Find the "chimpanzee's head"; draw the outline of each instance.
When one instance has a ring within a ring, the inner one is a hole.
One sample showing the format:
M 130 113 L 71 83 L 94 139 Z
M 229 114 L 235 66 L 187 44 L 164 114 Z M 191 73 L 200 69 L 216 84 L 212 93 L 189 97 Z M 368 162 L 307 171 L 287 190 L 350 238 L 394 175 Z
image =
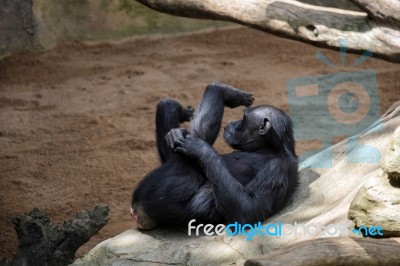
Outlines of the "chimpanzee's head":
M 249 107 L 244 110 L 243 120 L 240 120 L 231 122 L 225 127 L 224 136 L 226 143 L 236 150 L 251 151 L 268 148 L 278 151 L 284 151 L 292 153 L 294 156 L 295 152 L 294 149 L 295 143 L 292 130 L 290 118 L 281 110 L 272 106 L 266 105 L 262 105 L 255 107 Z

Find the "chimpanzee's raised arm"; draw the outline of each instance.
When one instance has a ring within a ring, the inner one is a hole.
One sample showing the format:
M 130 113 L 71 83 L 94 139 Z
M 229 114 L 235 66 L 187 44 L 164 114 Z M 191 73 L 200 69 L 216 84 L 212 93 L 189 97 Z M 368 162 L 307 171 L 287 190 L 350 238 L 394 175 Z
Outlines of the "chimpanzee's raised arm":
M 203 139 L 212 146 L 216 139 L 220 130 L 224 110 L 224 106 L 232 108 L 240 106 L 249 106 L 253 104 L 254 99 L 250 93 L 235 88 L 229 85 L 221 83 L 210 83 L 207 87 L 200 103 L 195 112 L 193 120 L 191 122 L 191 127 L 190 131 L 191 137 Z

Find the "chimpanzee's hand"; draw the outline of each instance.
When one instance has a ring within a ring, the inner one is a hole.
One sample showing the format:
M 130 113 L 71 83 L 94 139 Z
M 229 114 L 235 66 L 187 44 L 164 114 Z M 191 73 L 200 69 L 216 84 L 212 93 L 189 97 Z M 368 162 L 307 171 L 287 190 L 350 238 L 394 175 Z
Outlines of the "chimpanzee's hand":
M 209 144 L 203 140 L 198 138 L 190 138 L 190 136 L 188 137 L 182 137 L 177 139 L 174 144 L 176 148 L 175 149 L 174 151 L 180 153 L 184 154 L 191 157 L 199 158 L 207 152 L 208 148 L 210 148 Z
M 172 129 L 166 134 L 165 139 L 169 148 L 173 150 L 176 148 L 175 143 L 178 139 L 187 137 L 189 136 L 190 138 L 189 132 L 187 129 L 181 128 L 175 128 L 173 129 Z
M 179 121 L 180 123 L 187 122 L 191 121 L 193 117 L 195 110 L 192 106 L 189 105 L 187 108 L 181 107 L 181 109 L 179 111 Z

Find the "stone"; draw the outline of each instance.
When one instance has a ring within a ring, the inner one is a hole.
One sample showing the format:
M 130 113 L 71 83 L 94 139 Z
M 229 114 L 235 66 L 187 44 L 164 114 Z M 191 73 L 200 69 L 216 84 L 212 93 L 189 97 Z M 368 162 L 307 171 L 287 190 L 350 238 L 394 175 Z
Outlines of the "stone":
M 400 127 L 398 127 L 393 135 L 393 137 L 384 154 L 382 162 L 382 167 L 385 172 L 386 172 L 390 180 L 394 181 L 392 182 L 400 181 Z
M 371 176 L 363 185 L 357 194 L 350 207 L 349 212 L 349 218 L 354 221 L 357 227 L 363 227 L 380 226 L 383 230 L 383 235 L 386 237 L 400 236 L 400 189 L 398 186 L 400 179 L 400 126 L 395 131 L 382 157 L 382 171 L 375 176 Z

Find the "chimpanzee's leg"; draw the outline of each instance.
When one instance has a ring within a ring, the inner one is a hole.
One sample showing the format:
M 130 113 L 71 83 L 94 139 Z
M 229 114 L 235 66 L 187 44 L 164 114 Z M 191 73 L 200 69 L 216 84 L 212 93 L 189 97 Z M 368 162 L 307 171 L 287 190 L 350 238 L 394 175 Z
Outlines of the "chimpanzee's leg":
M 171 129 L 175 128 L 179 128 L 180 123 L 182 123 L 186 121 L 190 121 L 194 113 L 194 109 L 190 106 L 188 108 L 184 108 L 180 103 L 174 100 L 170 99 L 163 99 L 158 103 L 156 113 L 156 137 L 157 147 L 161 163 L 165 163 L 174 153 L 168 147 L 165 140 L 165 136 Z
M 227 106 L 231 108 L 237 107 L 241 105 L 245 106 L 249 106 L 253 103 L 254 99 L 250 93 L 240 90 L 228 85 L 220 83 L 213 83 L 208 85 L 201 101 L 194 115 L 194 117 L 191 123 L 191 137 L 203 139 L 211 145 L 214 143 L 220 130 L 224 110 L 224 106 Z

